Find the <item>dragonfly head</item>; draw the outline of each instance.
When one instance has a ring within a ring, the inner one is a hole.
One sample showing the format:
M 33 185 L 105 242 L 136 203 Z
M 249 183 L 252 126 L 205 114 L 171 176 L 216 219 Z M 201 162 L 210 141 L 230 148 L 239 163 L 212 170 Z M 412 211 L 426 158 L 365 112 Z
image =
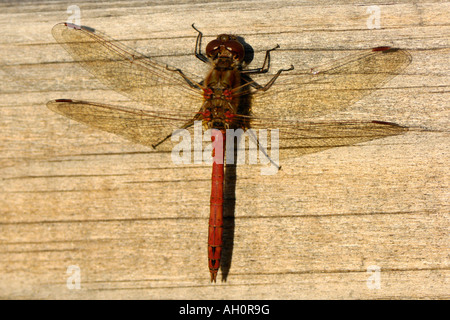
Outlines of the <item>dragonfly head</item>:
M 214 40 L 208 43 L 206 50 L 206 55 L 212 60 L 214 64 L 220 67 L 227 67 L 232 68 L 234 64 L 239 64 L 243 62 L 245 51 L 243 45 L 238 41 L 236 36 L 224 34 L 221 34 Z

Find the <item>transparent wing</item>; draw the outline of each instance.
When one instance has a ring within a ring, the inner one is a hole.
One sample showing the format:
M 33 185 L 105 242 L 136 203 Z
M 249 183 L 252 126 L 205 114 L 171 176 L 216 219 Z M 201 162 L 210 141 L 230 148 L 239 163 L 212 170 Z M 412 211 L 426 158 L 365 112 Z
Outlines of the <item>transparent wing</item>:
M 79 63 L 99 80 L 113 89 L 137 101 L 145 103 L 154 111 L 161 111 L 187 113 L 194 114 L 200 107 L 202 99 L 202 93 L 200 89 L 192 88 L 178 72 L 169 70 L 166 66 L 160 64 L 91 28 L 65 23 L 61 23 L 54 26 L 52 30 L 53 36 L 69 53 L 75 61 Z
M 147 146 L 153 146 L 168 137 L 166 141 L 158 146 L 158 150 L 168 151 L 172 149 L 173 145 L 171 141 L 170 136 L 175 129 L 186 128 L 192 131 L 193 118 L 191 119 L 168 113 L 160 113 L 115 106 L 90 102 L 64 99 L 48 101 L 47 106 L 50 110 L 63 115 L 69 118 L 101 130 L 119 135 L 134 142 Z
M 372 140 L 405 133 L 409 129 L 393 123 L 377 121 L 354 121 L 324 122 L 280 121 L 272 121 L 265 118 L 263 122 L 256 118 L 252 124 L 252 129 L 267 129 L 271 135 L 271 130 L 278 129 L 279 141 L 273 144 L 270 136 L 268 135 L 266 146 L 260 146 L 260 149 L 267 150 L 266 153 L 270 156 L 272 147 L 279 148 L 279 160 L 297 157 L 311 153 L 319 152 L 330 148 L 347 146 Z M 254 140 L 262 141 L 259 136 L 255 135 Z M 262 131 L 255 130 L 257 133 Z
M 403 50 L 381 47 L 366 51 L 358 55 L 336 61 L 311 70 L 311 72 L 289 73 L 281 76 L 269 90 L 255 92 L 252 98 L 251 107 L 251 115 L 248 120 L 252 129 L 279 129 L 279 140 L 278 144 L 280 160 L 341 146 L 346 146 L 394 135 L 402 134 L 409 129 L 392 123 L 377 121 L 344 121 L 310 122 L 306 120 L 330 113 L 344 110 L 357 101 L 380 87 L 404 69 L 412 61 L 409 53 Z M 270 154 L 271 142 L 268 138 L 266 151 Z M 255 141 L 260 138 L 254 137 Z
M 200 109 L 202 98 L 201 90 L 188 85 L 185 79 L 178 72 L 174 72 L 163 66 L 90 28 L 61 23 L 55 26 L 52 31 L 55 38 L 72 56 L 78 62 L 105 84 L 135 100 L 143 102 L 150 106 L 150 110 L 146 111 L 89 102 L 64 99 L 50 101 L 47 105 L 49 109 L 75 120 L 114 134 L 120 135 L 132 141 L 149 146 L 158 145 L 159 150 L 171 150 L 173 143 L 169 140 L 174 129 L 185 128 L 192 132 L 192 124 L 197 117 L 194 112 Z M 255 94 L 250 117 L 242 116 L 242 123 L 250 123 L 253 129 L 279 129 L 279 139 L 280 159 L 295 157 L 329 148 L 348 145 L 402 133 L 408 129 L 391 123 L 381 122 L 301 122 L 302 119 L 316 116 L 343 109 L 379 87 L 408 65 L 411 59 L 408 53 L 402 50 L 385 49 L 369 51 L 357 56 L 315 69 L 314 74 L 294 74 L 277 83 L 265 93 L 260 91 Z M 271 146 L 269 138 L 267 147 L 263 146 L 269 150 Z
M 400 72 L 411 62 L 411 56 L 404 50 L 381 47 L 366 51 L 360 54 L 336 61 L 311 70 L 311 72 L 301 72 L 296 74 L 295 70 L 282 75 L 269 90 L 255 92 L 251 106 L 254 117 L 300 120 L 321 116 L 330 113 L 345 110 L 346 108 L 383 85 Z

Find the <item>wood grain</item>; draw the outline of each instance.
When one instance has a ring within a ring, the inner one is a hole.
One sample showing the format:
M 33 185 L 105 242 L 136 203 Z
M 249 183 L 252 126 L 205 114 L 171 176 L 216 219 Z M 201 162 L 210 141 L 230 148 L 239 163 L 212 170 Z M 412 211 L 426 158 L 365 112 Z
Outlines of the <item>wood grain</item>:
M 380 8 L 381 29 L 367 29 L 368 7 L 355 1 L 306 2 L 273 1 L 193 2 L 80 2 L 82 24 L 96 28 L 142 53 L 183 69 L 201 78 L 206 69 L 192 54 L 196 34 L 190 25 L 194 22 L 204 33 L 207 41 L 221 33 L 240 34 L 255 50 L 254 65 L 261 65 L 264 51 L 279 43 L 281 48 L 272 55 L 272 71 L 294 64 L 297 69 L 309 68 L 362 49 L 385 45 L 403 48 L 409 51 L 413 59 L 409 67 L 378 91 L 353 105 L 346 114 L 333 114 L 330 118 L 391 121 L 414 129 L 405 134 L 348 147 L 336 148 L 287 161 L 275 176 L 260 176 L 260 168 L 241 166 L 228 172 L 224 265 L 225 282 L 210 285 L 207 264 L 207 233 L 211 168 L 207 165 L 174 166 L 168 153 L 159 153 L 67 119 L 48 110 L 45 105 L 50 99 L 69 98 L 132 106 L 126 98 L 108 89 L 75 63 L 51 36 L 51 26 L 68 19 L 67 7 L 73 3 L 35 1 L 20 5 L 2 1 L 0 13 L 0 180 L 0 297 L 6 299 L 77 299 L 81 298 L 194 299 L 449 299 L 449 252 L 449 135 L 449 2 L 371 1 Z M 81 289 L 68 289 L 68 266 L 78 266 L 81 273 Z M 381 288 L 368 289 L 369 266 L 381 268 Z

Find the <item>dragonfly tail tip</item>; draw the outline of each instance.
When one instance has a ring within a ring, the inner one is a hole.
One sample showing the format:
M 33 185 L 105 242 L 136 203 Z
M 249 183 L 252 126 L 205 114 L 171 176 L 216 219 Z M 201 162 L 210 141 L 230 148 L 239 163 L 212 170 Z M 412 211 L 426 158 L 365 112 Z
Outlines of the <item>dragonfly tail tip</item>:
M 211 272 L 211 284 L 212 282 L 216 283 L 217 272 Z

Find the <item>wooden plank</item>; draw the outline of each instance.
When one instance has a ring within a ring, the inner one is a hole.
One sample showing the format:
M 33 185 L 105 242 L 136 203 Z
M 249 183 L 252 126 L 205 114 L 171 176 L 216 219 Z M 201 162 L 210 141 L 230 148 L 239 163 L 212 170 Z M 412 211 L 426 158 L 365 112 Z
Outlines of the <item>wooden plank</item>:
M 448 298 L 449 251 L 448 186 L 448 111 L 449 61 L 448 26 L 449 3 L 395 1 L 387 5 L 381 1 L 372 1 L 380 10 L 380 29 L 368 29 L 368 6 L 353 1 L 323 2 L 249 1 L 198 3 L 188 1 L 152 3 L 138 1 L 89 3 L 80 2 L 82 24 L 101 30 L 136 50 L 202 78 L 206 69 L 192 54 L 196 33 L 190 26 L 194 22 L 204 33 L 207 41 L 221 33 L 240 34 L 255 49 L 254 66 L 262 64 L 264 51 L 278 44 L 282 47 L 272 55 L 272 71 L 294 64 L 297 69 L 306 69 L 366 48 L 387 45 L 407 49 L 412 56 L 412 64 L 382 89 L 358 102 L 346 114 L 332 114 L 328 119 L 347 119 L 388 121 L 415 128 L 406 134 L 343 148 L 337 148 L 287 161 L 275 176 L 262 176 L 257 167 L 239 166 L 234 174 L 228 172 L 224 266 L 225 283 L 209 284 L 206 249 L 211 167 L 207 165 L 175 166 L 167 153 L 157 153 L 116 136 L 79 124 L 53 113 L 44 106 L 49 99 L 71 98 L 125 105 L 130 104 L 126 98 L 108 89 L 76 64 L 51 36 L 51 26 L 68 19 L 66 2 L 35 1 L 19 6 L 13 2 L 1 4 L 0 67 L 0 213 L 0 298 L 45 298 L 264 299 Z M 68 289 L 69 266 L 78 266 L 81 276 L 81 289 Z M 372 274 L 367 271 L 372 265 L 381 268 L 379 289 L 370 289 L 367 284 Z

